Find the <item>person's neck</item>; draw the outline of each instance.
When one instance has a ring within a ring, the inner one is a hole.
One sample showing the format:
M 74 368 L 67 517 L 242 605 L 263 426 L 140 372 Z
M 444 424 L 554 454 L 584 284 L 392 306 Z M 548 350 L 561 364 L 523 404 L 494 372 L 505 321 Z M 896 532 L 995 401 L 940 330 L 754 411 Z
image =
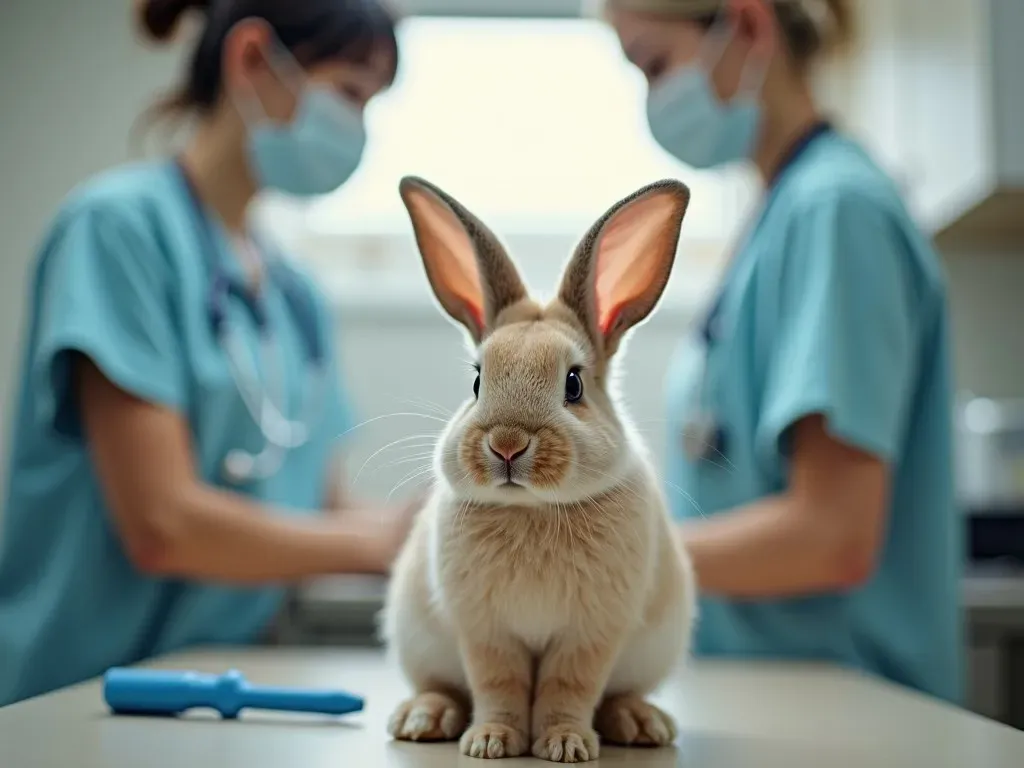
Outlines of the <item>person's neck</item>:
M 762 180 L 765 184 L 770 184 L 779 171 L 782 164 L 793 145 L 822 119 L 808 88 L 801 91 L 778 103 L 771 109 L 766 111 L 766 117 L 773 115 L 767 119 L 764 125 L 758 147 L 753 159 Z
M 243 145 L 214 122 L 200 126 L 182 155 L 181 159 L 190 180 L 203 204 L 217 214 L 228 231 L 241 236 L 246 233 L 247 213 L 249 205 L 255 196 L 257 190 L 250 173 Z

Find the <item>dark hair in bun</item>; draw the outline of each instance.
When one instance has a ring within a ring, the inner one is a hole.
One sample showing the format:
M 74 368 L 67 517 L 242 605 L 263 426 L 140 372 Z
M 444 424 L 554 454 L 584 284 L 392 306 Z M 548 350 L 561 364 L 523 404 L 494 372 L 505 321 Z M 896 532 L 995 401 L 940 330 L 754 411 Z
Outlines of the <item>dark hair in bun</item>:
M 164 42 L 172 39 L 183 16 L 188 12 L 194 10 L 208 10 L 211 4 L 211 0 L 142 0 L 138 4 L 138 19 L 140 27 L 147 37 L 156 42 Z
M 184 82 L 169 95 L 154 106 L 156 113 L 164 116 L 206 112 L 217 104 L 222 92 L 222 55 L 226 36 L 239 21 L 257 17 L 270 25 L 281 44 L 295 55 L 302 65 L 309 66 L 328 61 L 344 61 L 363 65 L 382 50 L 388 54 L 394 78 L 398 63 L 398 49 L 396 37 L 396 19 L 380 0 L 142 0 L 138 9 L 139 22 L 149 39 L 160 42 L 172 39 L 182 19 L 190 11 L 199 12 L 204 18 L 203 28 L 190 58 Z

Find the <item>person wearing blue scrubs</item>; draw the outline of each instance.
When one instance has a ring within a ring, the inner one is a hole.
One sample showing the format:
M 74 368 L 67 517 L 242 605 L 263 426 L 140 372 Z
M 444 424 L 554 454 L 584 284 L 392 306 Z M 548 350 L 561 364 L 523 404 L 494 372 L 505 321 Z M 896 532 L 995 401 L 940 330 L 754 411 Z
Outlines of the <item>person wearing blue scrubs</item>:
M 809 85 L 817 65 L 850 28 L 851 8 L 842 0 L 607 0 L 605 10 L 627 57 L 649 80 L 648 117 L 652 135 L 666 151 L 693 168 L 709 169 L 737 162 L 752 162 L 765 186 L 764 202 L 728 264 L 719 293 L 696 332 L 680 347 L 667 379 L 669 433 L 666 492 L 680 521 L 681 540 L 692 555 L 702 596 L 694 650 L 707 656 L 828 661 L 876 675 L 954 703 L 962 696 L 961 535 L 952 482 L 951 445 L 952 398 L 949 323 L 944 278 L 934 249 L 912 221 L 894 184 L 860 146 L 824 120 Z
M 326 193 L 343 184 L 360 162 L 364 141 L 363 106 L 395 76 L 398 55 L 393 18 L 373 0 L 150 0 L 142 4 L 142 21 L 153 39 L 168 40 L 186 10 L 202 21 L 183 87 L 160 105 L 160 110 L 196 120 L 181 156 L 109 169 L 69 193 L 45 236 L 33 277 L 0 545 L 0 706 L 102 674 L 107 669 L 195 644 L 248 643 L 261 640 L 276 616 L 289 583 L 320 574 L 387 571 L 410 526 L 414 502 L 395 510 L 357 509 L 343 491 L 338 468 L 339 439 L 354 426 L 340 382 L 329 308 L 311 280 L 247 226 L 249 204 L 261 188 L 302 196 Z

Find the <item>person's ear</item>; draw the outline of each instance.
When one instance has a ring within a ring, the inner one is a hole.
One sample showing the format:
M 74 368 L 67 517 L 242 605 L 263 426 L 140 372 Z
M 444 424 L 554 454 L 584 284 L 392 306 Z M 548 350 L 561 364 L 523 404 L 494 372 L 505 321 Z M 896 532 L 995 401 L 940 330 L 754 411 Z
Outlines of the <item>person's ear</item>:
M 265 118 L 274 123 L 287 125 L 293 117 L 297 104 L 297 84 L 288 82 L 287 74 L 273 64 L 274 46 L 279 44 L 273 30 L 268 23 L 261 19 L 244 19 L 236 24 L 225 38 L 223 71 L 225 92 L 242 96 L 244 100 L 236 105 L 244 109 L 248 104 L 253 113 L 243 115 L 248 121 L 259 120 Z M 253 102 L 258 104 L 257 110 Z
M 233 26 L 225 37 L 223 44 L 222 64 L 223 68 L 223 80 L 225 87 L 235 90 L 251 88 L 259 92 L 267 77 L 274 75 L 269 62 L 270 48 L 273 42 L 273 31 L 267 23 L 260 19 L 243 19 Z
M 724 34 L 724 48 L 715 48 L 720 52 L 711 71 L 712 83 L 716 94 L 721 101 L 729 102 L 739 94 L 749 94 L 759 89 L 767 75 L 778 32 L 774 9 L 770 8 L 769 0 L 729 0 L 722 12 L 722 16 L 706 34 L 719 36 Z
M 743 56 L 744 60 L 753 57 L 752 64 L 766 65 L 776 46 L 778 35 L 778 24 L 776 14 L 769 0 L 729 0 L 726 10 L 728 21 L 733 31 L 733 44 L 743 48 L 739 51 Z

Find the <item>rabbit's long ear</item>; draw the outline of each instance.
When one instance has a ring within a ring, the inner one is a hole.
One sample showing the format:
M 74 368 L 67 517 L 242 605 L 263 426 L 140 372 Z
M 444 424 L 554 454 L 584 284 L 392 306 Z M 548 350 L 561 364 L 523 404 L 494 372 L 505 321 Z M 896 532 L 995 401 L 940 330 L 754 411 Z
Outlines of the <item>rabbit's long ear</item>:
M 516 269 L 503 247 L 491 231 L 457 201 L 429 182 L 416 177 L 404 177 L 400 183 L 400 193 L 411 219 L 416 239 L 432 289 L 446 312 L 468 329 L 475 342 L 479 343 L 493 327 L 498 316 L 504 309 L 526 298 L 526 291 Z
M 624 333 L 646 318 L 656 306 L 666 286 L 674 261 L 682 224 L 690 198 L 689 188 L 674 179 L 649 184 L 616 204 L 597 221 L 580 242 L 564 274 L 559 294 L 560 300 L 572 310 L 588 329 L 599 348 L 607 358 L 614 354 Z

